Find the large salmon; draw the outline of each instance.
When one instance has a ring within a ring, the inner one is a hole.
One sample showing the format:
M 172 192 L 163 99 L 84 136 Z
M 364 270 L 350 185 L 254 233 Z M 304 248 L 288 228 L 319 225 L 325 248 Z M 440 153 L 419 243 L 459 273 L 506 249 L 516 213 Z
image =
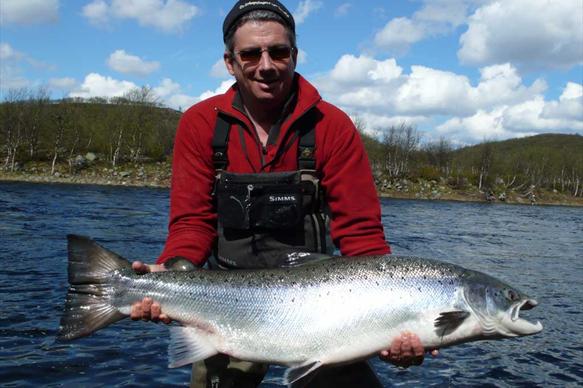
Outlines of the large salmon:
M 172 327 L 169 349 L 170 367 L 177 367 L 221 353 L 245 360 L 279 364 L 289 366 L 285 376 L 286 383 L 291 383 L 309 374 L 322 365 L 341 363 L 368 357 L 390 346 L 391 342 L 404 331 L 416 333 L 427 350 L 475 340 L 521 336 L 538 333 L 543 329 L 540 323 L 531 323 L 519 316 L 520 312 L 536 306 L 537 302 L 514 288 L 488 275 L 443 262 L 412 257 L 385 256 L 367 257 L 341 257 L 293 268 L 258 270 L 160 272 L 138 275 L 133 272 L 128 261 L 100 246 L 89 238 L 70 235 L 69 240 L 69 289 L 58 338 L 68 340 L 88 335 L 129 315 L 132 303 L 150 297 L 161 304 L 163 312 L 183 325 Z

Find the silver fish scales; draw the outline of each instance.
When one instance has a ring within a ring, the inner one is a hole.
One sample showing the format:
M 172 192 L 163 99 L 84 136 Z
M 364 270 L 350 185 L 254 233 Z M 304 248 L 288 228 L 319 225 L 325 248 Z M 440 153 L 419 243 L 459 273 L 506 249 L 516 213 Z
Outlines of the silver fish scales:
M 425 347 L 429 349 L 482 339 L 510 337 L 534 334 L 543 329 L 540 323 L 531 323 L 519 316 L 520 311 L 536 306 L 537 302 L 510 286 L 488 275 L 443 262 L 412 257 L 387 256 L 336 258 L 294 268 L 263 270 L 161 272 L 137 275 L 132 271 L 129 262 L 84 237 L 69 236 L 69 274 L 70 288 L 59 334 L 59 339 L 72 339 L 87 335 L 129 315 L 132 304 L 148 296 L 159 302 L 167 315 L 183 325 L 172 328 L 169 350 L 170 366 L 176 367 L 222 353 L 245 360 L 280 364 L 290 366 L 285 382 L 291 383 L 322 366 L 366 358 L 388 348 L 393 340 L 405 331 L 416 333 Z

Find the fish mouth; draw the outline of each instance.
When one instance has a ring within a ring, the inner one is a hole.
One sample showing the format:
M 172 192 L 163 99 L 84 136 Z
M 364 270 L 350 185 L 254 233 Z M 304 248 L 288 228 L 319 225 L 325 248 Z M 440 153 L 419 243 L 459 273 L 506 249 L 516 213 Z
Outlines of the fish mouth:
M 535 334 L 542 331 L 543 327 L 540 321 L 533 323 L 521 317 L 520 316 L 521 311 L 531 310 L 539 304 L 535 299 L 525 299 L 514 305 L 510 310 L 508 316 L 503 319 L 503 325 L 508 331 L 506 334 L 510 336 L 522 336 Z

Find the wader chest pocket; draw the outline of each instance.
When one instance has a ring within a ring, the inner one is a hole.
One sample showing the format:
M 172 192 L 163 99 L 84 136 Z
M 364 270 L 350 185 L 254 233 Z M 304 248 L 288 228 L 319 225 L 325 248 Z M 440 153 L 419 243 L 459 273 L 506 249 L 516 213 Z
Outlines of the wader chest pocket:
M 219 222 L 221 222 L 223 227 L 245 230 L 254 229 L 281 229 L 292 228 L 303 222 L 303 197 L 299 173 L 295 172 L 255 174 L 243 174 L 222 172 L 218 181 L 216 190 Z

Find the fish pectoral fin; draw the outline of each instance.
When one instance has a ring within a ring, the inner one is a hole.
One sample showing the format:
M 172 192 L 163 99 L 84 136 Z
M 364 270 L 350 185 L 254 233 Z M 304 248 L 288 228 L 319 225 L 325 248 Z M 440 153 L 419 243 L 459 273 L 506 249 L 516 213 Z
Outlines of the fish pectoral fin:
M 284 384 L 291 385 L 295 382 L 306 377 L 316 371 L 322 364 L 320 361 L 314 361 L 312 360 L 305 363 L 295 366 L 293 366 L 287 369 L 284 374 Z M 306 384 L 310 379 L 306 379 Z M 295 387 L 297 385 L 292 385 Z
M 442 337 L 451 333 L 457 329 L 470 314 L 469 312 L 461 310 L 457 310 L 453 311 L 444 312 L 440 313 L 439 317 L 435 319 L 434 324 L 437 333 Z
M 195 328 L 186 326 L 176 326 L 170 328 L 170 333 L 171 337 L 168 348 L 169 360 L 169 367 L 174 368 L 206 359 L 218 353 L 216 349 L 205 336 L 201 335 L 199 330 Z

